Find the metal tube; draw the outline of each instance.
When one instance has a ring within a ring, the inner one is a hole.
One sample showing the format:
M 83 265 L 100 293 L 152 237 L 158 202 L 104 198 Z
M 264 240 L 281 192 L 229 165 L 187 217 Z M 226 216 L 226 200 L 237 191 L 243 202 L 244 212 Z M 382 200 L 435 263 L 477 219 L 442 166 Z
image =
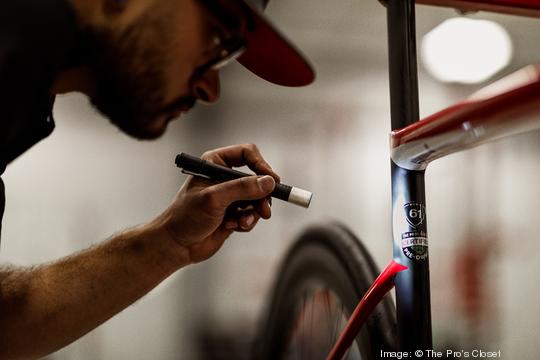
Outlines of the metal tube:
M 403 351 L 411 351 L 432 349 L 431 311 L 430 302 L 429 261 L 425 194 L 424 171 L 413 171 L 401 168 L 392 163 L 392 210 L 394 260 L 406 266 L 410 269 L 396 275 L 395 281 L 396 291 L 398 350 Z
M 407 170 L 399 167 L 392 162 L 392 195 L 394 251 L 394 260 L 410 268 L 395 277 L 396 294 L 398 350 L 411 351 L 432 349 L 429 267 L 425 205 L 425 195 L 424 172 Z M 388 0 L 387 5 L 387 13 L 389 56 L 389 67 L 391 114 L 391 130 L 398 130 L 419 120 L 415 20 L 414 0 Z
M 417 65 L 416 50 L 415 21 L 414 0 L 388 0 L 387 6 L 388 45 L 389 51 L 389 68 L 390 90 L 391 110 L 392 130 L 402 128 L 418 120 L 419 118 L 418 95 Z
M 418 122 L 399 130 L 393 131 L 391 135 L 392 160 L 401 167 L 413 170 L 424 170 L 431 161 L 453 153 L 477 146 L 487 142 L 508 136 L 534 130 L 540 129 L 540 64 L 528 66 L 481 89 L 463 101 L 440 111 Z

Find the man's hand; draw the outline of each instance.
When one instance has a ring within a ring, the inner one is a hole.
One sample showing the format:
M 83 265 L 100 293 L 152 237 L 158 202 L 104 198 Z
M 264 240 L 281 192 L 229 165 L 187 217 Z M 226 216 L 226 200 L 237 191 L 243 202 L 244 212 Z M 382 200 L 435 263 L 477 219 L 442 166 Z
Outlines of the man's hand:
M 0 268 L 0 359 L 39 358 L 68 344 L 86 333 L 127 307 L 181 267 L 190 263 L 202 261 L 213 255 L 233 231 L 250 231 L 261 217 L 266 219 L 271 216 L 269 196 L 279 178 L 268 165 L 254 145 L 238 145 L 215 150 L 204 154 L 204 159 L 226 166 L 238 166 L 247 165 L 257 174 L 267 176 L 252 176 L 217 184 L 199 178 L 189 177 L 170 206 L 157 218 L 147 225 L 127 230 L 98 245 L 54 262 L 31 268 Z M 248 205 L 240 205 L 238 201 L 249 201 Z
M 279 177 L 264 159 L 254 144 L 225 147 L 204 153 L 202 158 L 217 164 L 230 167 L 237 167 L 246 165 L 258 175 L 251 176 L 216 184 L 211 181 L 191 176 L 187 179 L 169 208 L 151 224 L 165 230 L 168 235 L 185 250 L 190 263 L 203 261 L 214 254 L 233 231 L 250 231 L 261 217 L 267 220 L 271 215 L 271 200 L 269 196 L 278 181 Z

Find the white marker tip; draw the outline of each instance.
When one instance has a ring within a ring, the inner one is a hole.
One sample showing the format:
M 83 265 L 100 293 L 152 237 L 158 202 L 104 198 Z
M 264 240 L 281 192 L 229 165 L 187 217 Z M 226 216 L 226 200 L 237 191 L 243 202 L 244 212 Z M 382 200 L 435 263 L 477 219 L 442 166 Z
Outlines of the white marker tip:
M 288 202 L 290 202 L 303 207 L 308 208 L 311 202 L 313 194 L 310 192 L 299 188 L 293 187 L 290 193 L 288 200 Z

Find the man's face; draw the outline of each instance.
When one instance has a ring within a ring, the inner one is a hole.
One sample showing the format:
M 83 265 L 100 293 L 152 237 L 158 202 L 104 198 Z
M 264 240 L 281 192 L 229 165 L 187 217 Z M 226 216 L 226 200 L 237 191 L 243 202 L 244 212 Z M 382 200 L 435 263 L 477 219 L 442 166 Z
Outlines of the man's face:
M 219 79 L 217 71 L 211 69 L 200 74 L 195 71 L 215 55 L 215 45 L 211 39 L 215 31 L 228 31 L 195 0 L 156 0 L 142 11 L 138 7 L 139 15 L 131 16 L 133 20 L 120 22 L 119 26 L 100 31 L 90 30 L 85 31 L 90 50 L 89 63 L 96 81 L 96 90 L 91 102 L 114 123 L 127 134 L 140 139 L 152 139 L 163 135 L 169 121 L 190 109 L 196 101 L 213 102 L 219 98 Z M 129 3 L 120 16 L 129 15 Z

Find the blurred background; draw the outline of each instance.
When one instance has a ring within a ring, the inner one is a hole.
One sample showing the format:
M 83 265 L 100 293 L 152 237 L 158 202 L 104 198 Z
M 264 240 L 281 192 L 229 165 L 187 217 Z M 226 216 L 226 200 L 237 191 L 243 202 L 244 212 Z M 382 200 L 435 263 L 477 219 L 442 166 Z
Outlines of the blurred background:
M 216 256 L 201 264 L 182 269 L 141 300 L 105 324 L 47 359 L 200 359 L 241 357 L 254 335 L 263 312 L 280 259 L 300 231 L 309 224 L 338 219 L 349 227 L 367 244 L 380 268 L 391 258 L 389 153 L 388 138 L 390 129 L 385 10 L 377 1 L 347 1 L 275 0 L 269 6 L 267 14 L 310 57 L 319 75 L 315 83 L 307 88 L 289 89 L 267 84 L 236 64 L 222 72 L 222 99 L 214 106 L 202 107 L 171 125 L 166 135 L 157 142 L 139 142 L 124 136 L 93 110 L 83 96 L 73 95 L 58 98 L 55 106 L 56 132 L 10 165 L 5 174 L 7 201 L 0 256 L 1 263 L 29 265 L 51 261 L 96 243 L 123 229 L 151 220 L 169 204 L 185 177 L 174 167 L 174 156 L 181 151 L 201 155 L 205 150 L 237 143 L 255 142 L 284 181 L 315 192 L 312 206 L 307 210 L 274 200 L 272 220 L 262 222 L 249 234 L 234 234 Z M 540 132 L 510 138 L 437 161 L 427 170 L 427 201 L 431 257 L 433 331 L 436 346 L 501 351 L 504 359 L 537 359 L 540 352 L 540 288 L 535 284 L 540 272 L 540 247 L 538 241 L 538 218 L 540 210 Z M 437 79 L 425 59 L 432 50 L 428 48 L 419 62 L 421 115 L 425 116 L 463 98 L 493 80 L 540 59 L 539 20 L 482 13 L 466 16 L 470 19 L 490 19 L 506 29 L 510 55 L 480 51 L 501 63 L 486 77 L 476 77 L 473 82 Z M 446 20 L 462 16 L 453 10 L 421 6 L 417 8 L 417 42 Z M 464 50 L 465 60 L 474 61 L 479 56 Z M 479 49 L 490 42 L 477 43 Z

